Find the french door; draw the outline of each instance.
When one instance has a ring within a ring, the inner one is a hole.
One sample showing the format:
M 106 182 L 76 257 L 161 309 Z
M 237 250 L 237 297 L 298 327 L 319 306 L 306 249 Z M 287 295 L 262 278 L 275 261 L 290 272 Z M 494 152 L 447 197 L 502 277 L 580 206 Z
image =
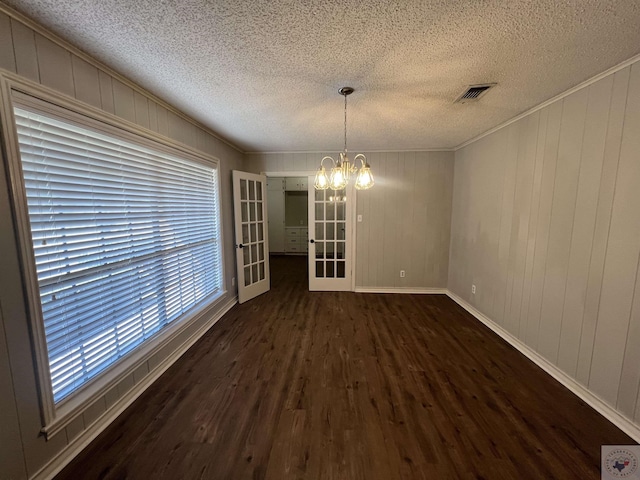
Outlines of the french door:
M 266 178 L 265 176 L 238 171 L 232 171 L 233 184 L 235 231 L 235 244 L 238 286 L 238 298 L 240 304 L 270 290 L 270 284 L 267 225 Z
M 309 291 L 352 291 L 352 253 L 351 249 L 352 235 L 352 219 L 353 189 L 347 189 L 338 191 L 330 190 L 315 190 L 312 177 L 309 181 L 309 212 L 308 216 L 309 228 Z

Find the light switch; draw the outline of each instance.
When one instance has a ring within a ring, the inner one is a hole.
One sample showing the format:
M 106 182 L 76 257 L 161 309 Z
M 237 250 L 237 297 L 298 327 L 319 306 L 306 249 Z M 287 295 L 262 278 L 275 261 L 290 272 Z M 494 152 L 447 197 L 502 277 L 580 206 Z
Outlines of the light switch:
M 358 215 L 357 216 L 357 222 L 362 222 L 362 215 L 360 214 Z

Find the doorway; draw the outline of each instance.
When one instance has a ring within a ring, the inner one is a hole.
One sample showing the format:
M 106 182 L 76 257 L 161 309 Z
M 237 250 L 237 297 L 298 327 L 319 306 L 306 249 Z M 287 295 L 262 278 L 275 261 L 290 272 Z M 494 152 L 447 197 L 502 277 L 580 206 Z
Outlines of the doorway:
M 267 194 L 269 255 L 306 256 L 308 261 L 308 279 L 309 291 L 354 291 L 355 245 L 355 190 L 352 186 L 338 192 L 331 190 L 315 190 L 313 185 L 314 177 L 306 172 L 267 172 Z
M 268 233 L 269 239 L 269 254 L 274 255 L 297 255 L 306 256 L 308 251 L 308 178 L 306 175 L 293 177 L 277 176 L 271 176 L 267 178 Z

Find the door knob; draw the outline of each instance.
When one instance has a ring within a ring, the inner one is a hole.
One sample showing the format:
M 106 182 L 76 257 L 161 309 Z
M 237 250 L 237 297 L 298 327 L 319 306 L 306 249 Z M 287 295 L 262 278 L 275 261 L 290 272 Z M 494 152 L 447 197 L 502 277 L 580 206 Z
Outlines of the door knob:
M 237 244 L 237 248 L 241 248 L 241 250 L 244 246 L 242 243 L 238 245 Z
M 311 243 L 315 243 L 314 239 L 310 239 L 309 242 Z

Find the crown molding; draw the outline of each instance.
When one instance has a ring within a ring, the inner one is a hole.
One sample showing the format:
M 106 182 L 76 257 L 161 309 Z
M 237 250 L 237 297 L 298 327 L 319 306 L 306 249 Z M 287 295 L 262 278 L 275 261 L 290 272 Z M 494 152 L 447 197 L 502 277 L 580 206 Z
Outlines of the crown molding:
M 640 61 L 640 53 L 620 63 L 573 87 L 510 119 L 488 130 L 483 133 L 464 142 L 453 149 L 453 151 L 457 151 L 491 134 L 496 132 L 509 125 L 564 98 L 580 90 L 589 86 L 606 77 L 635 63 Z
M 386 150 L 362 150 L 357 153 L 369 154 L 376 153 L 412 153 L 431 152 L 435 153 L 440 152 L 455 152 L 454 148 L 436 148 L 414 149 Z M 310 154 L 325 155 L 329 152 L 334 152 L 339 153 L 339 150 L 333 149 L 326 150 L 304 151 L 248 151 L 243 153 L 246 155 L 265 155 L 288 154 L 298 155 L 305 154 Z M 352 150 L 350 153 L 354 153 Z

